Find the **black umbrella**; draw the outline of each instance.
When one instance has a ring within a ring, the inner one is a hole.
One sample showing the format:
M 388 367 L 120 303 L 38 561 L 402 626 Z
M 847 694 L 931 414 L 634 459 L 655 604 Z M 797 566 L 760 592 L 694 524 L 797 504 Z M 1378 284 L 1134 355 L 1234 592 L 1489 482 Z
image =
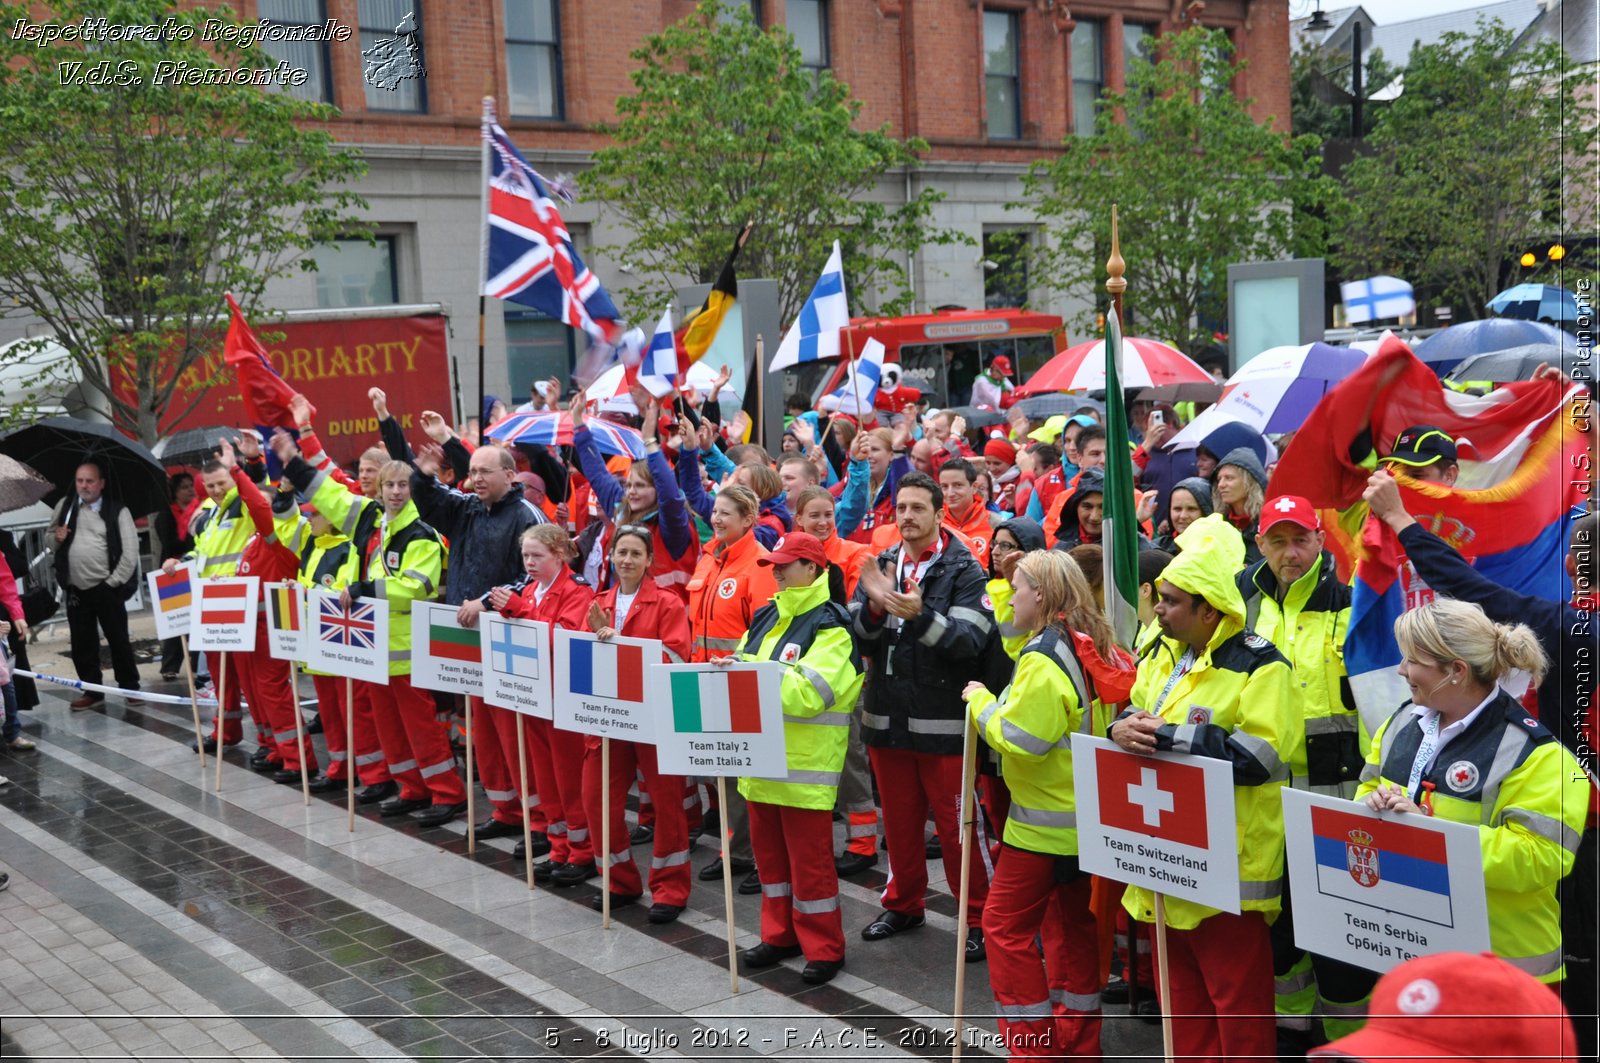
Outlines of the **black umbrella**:
M 1058 415 L 1070 415 L 1086 409 L 1093 410 L 1103 416 L 1105 408 L 1104 402 L 1081 394 L 1050 393 L 1022 398 L 1016 405 L 1032 420 L 1041 420 Z
M 157 442 L 152 451 L 153 455 L 168 466 L 179 465 L 200 465 L 215 454 L 219 439 L 226 438 L 230 440 L 239 435 L 239 429 L 214 426 L 183 429 Z
M 86 461 L 96 461 L 106 474 L 108 495 L 117 499 L 136 515 L 152 513 L 168 504 L 166 472 L 159 460 L 142 444 L 135 442 L 110 425 L 63 417 L 54 417 L 0 433 L 0 452 L 26 462 L 55 486 L 43 501 L 52 505 L 72 489 L 76 468 Z
M 1579 352 L 1575 341 L 1559 345 L 1548 343 L 1532 343 L 1468 357 L 1451 371 L 1450 379 L 1459 381 L 1476 380 L 1500 383 L 1530 380 L 1540 364 L 1558 366 L 1569 376 L 1575 376 L 1580 363 Z
M 990 409 L 971 406 L 961 406 L 952 408 L 946 411 L 952 415 L 964 418 L 969 428 L 982 428 L 1006 423 L 1006 417 L 1001 413 Z

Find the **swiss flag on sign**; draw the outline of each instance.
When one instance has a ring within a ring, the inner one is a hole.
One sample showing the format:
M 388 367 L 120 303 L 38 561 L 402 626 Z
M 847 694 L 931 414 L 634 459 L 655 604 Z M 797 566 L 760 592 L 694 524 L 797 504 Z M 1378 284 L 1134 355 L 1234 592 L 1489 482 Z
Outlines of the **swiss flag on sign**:
M 1198 767 L 1105 748 L 1095 749 L 1101 822 L 1107 827 L 1125 830 L 1198 848 L 1207 848 L 1208 838 L 1204 772 Z

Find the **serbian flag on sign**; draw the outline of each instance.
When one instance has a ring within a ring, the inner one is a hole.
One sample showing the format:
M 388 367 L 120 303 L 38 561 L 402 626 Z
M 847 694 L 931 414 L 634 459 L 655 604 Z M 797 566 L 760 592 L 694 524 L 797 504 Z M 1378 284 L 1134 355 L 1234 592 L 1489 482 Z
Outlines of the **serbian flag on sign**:
M 1198 767 L 1167 760 L 1144 757 L 1114 749 L 1095 747 L 1101 822 L 1107 826 L 1202 849 L 1209 845 L 1204 771 Z
M 573 639 L 569 644 L 568 672 L 572 693 L 639 703 L 644 701 L 645 653 L 643 647 L 582 639 Z
M 1444 926 L 1453 926 L 1446 839 L 1442 833 L 1424 826 L 1410 826 L 1401 819 L 1379 820 L 1316 805 L 1310 807 L 1319 892 Z
M 1346 667 L 1357 705 L 1369 730 L 1375 730 L 1410 694 L 1396 672 L 1402 657 L 1393 636 L 1393 622 L 1402 612 L 1431 600 L 1434 594 L 1416 575 L 1391 528 L 1370 516 L 1361 498 L 1372 470 L 1352 458 L 1352 450 L 1375 449 L 1380 460 L 1406 428 L 1430 424 L 1454 438 L 1460 474 L 1451 488 L 1398 476 L 1401 498 L 1418 522 L 1458 550 L 1485 577 L 1522 594 L 1561 602 L 1571 595 L 1563 564 L 1569 523 L 1584 501 L 1588 478 L 1568 471 L 1588 469 L 1584 435 L 1562 415 L 1582 389 L 1548 381 L 1520 382 L 1478 397 L 1449 391 L 1401 340 L 1389 335 L 1372 358 L 1324 396 L 1275 468 L 1267 495 L 1301 493 L 1320 509 L 1340 578 L 1354 576 L 1350 621 L 1345 646 Z
M 296 391 L 286 383 L 270 363 L 266 349 L 244 318 L 235 297 L 230 291 L 225 296 L 230 312 L 230 323 L 224 342 L 224 361 L 235 369 L 246 414 L 250 423 L 267 428 L 280 427 L 294 431 L 295 423 L 289 407 Z

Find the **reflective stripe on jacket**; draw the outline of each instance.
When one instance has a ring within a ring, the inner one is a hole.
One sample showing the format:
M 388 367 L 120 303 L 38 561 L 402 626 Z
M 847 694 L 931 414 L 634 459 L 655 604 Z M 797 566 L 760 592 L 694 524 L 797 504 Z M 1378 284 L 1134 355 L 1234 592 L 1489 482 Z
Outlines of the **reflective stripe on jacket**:
M 781 590 L 757 613 L 739 650 L 742 660 L 776 660 L 786 665 L 781 686 L 788 773 L 785 779 L 740 778 L 739 791 L 747 800 L 799 808 L 831 810 L 836 803 L 838 782 L 845 762 L 851 717 L 864 676 L 850 628 L 849 612 L 828 599 L 828 580 L 825 573 L 810 585 Z
M 1434 786 L 1429 799 L 1435 817 L 1478 826 L 1492 951 L 1544 983 L 1564 980 L 1561 915 L 1556 895 L 1556 884 L 1572 870 L 1587 815 L 1590 780 L 1570 752 L 1503 689 L 1465 730 L 1441 747 L 1421 780 Z M 1378 729 L 1356 797 L 1361 798 L 1385 782 L 1405 788 L 1422 738 L 1421 721 L 1406 704 Z

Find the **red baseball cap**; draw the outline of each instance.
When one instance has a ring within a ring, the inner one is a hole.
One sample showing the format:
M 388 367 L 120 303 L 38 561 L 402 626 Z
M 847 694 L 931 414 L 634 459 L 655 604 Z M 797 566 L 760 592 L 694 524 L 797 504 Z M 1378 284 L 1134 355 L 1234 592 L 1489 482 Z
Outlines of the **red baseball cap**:
M 1519 1060 L 1563 1060 L 1576 1056 L 1576 1035 L 1556 990 L 1492 954 L 1440 953 L 1407 961 L 1382 976 L 1374 990 L 1364 1028 L 1307 1053 L 1309 1058 L 1362 1060 L 1368 1063 L 1408 1063 L 1421 1059 L 1444 1059 L 1460 1061 Z
M 992 360 L 991 367 L 995 372 L 1008 377 L 1012 374 L 1012 365 L 1008 356 L 1004 355 L 999 355 Z
M 758 565 L 784 565 L 797 560 L 808 560 L 823 568 L 827 568 L 828 560 L 824 547 L 818 539 L 808 533 L 796 531 L 786 534 L 767 555 L 758 559 Z
M 1319 514 L 1309 501 L 1302 496 L 1282 495 L 1265 503 L 1262 508 L 1259 523 L 1260 530 L 1264 533 L 1272 526 L 1281 522 L 1290 522 L 1310 531 L 1319 531 L 1322 527 Z

